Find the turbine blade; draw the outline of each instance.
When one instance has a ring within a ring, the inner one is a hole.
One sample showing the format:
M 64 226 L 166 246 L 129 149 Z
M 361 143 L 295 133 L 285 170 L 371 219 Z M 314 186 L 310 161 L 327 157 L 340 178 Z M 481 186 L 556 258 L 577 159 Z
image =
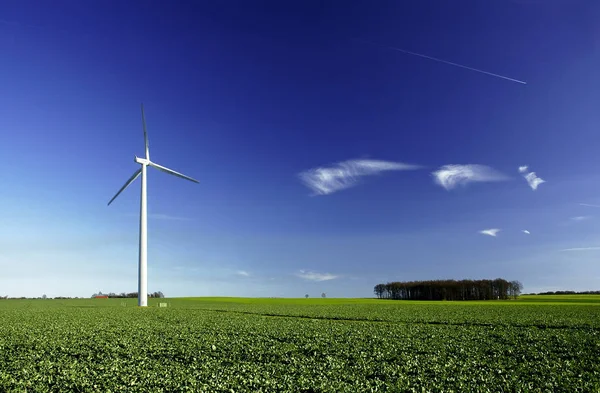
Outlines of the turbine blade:
M 145 117 L 143 102 L 141 105 L 142 119 L 144 135 L 145 147 L 145 154 L 146 154 L 145 158 L 149 160 L 150 160 L 149 151 L 149 145 L 147 133 Z
M 169 174 L 188 180 L 196 183 L 200 183 L 198 181 L 192 178 L 175 171 L 160 165 L 156 164 L 152 162 L 149 162 L 149 165 L 157 169 Z
M 136 180 L 139 175 L 141 174 L 142 170 L 140 167 L 132 176 L 131 176 L 123 186 L 116 194 L 108 203 L 109 206 L 115 199 L 116 199 L 119 194 L 129 186 L 132 182 Z

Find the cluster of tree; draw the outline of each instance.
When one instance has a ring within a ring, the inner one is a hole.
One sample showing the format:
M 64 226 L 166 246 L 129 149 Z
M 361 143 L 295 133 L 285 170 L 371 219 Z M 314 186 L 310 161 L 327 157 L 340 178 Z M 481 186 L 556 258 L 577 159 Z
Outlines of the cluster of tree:
M 579 292 L 573 291 L 553 291 L 537 293 L 537 295 L 600 295 L 600 290 L 596 290 L 598 291 L 583 291 Z
M 377 297 L 381 299 L 410 300 L 486 300 L 516 298 L 521 292 L 523 285 L 518 281 L 508 281 L 504 279 L 499 278 L 492 280 L 487 279 L 481 280 L 442 280 L 399 282 L 392 282 L 385 284 L 379 284 L 374 287 L 374 292 Z
M 138 298 L 138 292 L 134 292 L 128 293 L 123 292 L 119 294 L 113 293 L 103 294 L 100 290 L 100 292 L 94 294 L 90 297 L 94 298 L 98 296 L 106 296 L 109 298 Z M 153 298 L 163 298 L 165 297 L 163 293 L 161 291 L 157 291 L 157 292 L 150 293 L 149 292 L 148 297 Z

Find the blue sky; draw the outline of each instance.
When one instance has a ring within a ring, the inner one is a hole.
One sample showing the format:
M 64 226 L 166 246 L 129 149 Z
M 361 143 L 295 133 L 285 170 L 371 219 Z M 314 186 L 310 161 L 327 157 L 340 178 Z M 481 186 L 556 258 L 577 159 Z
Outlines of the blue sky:
M 144 155 L 139 104 L 145 104 L 152 160 L 200 180 L 198 185 L 149 170 L 149 291 L 160 290 L 170 296 L 320 296 L 371 296 L 374 284 L 394 280 L 501 277 L 522 280 L 526 291 L 598 289 L 600 249 L 599 219 L 600 207 L 599 153 L 600 51 L 599 3 L 592 1 L 465 1 L 458 3 L 435 1 L 327 2 L 106 2 L 92 6 L 73 1 L 45 4 L 11 0 L 0 5 L 0 181 L 4 188 L 0 195 L 0 296 L 88 296 L 97 291 L 135 291 L 137 287 L 139 180 L 107 208 L 107 202 L 137 167 L 132 157 Z M 456 168 L 463 182 L 448 190 L 436 182 L 433 173 L 449 165 L 482 165 Z M 399 48 L 527 82 L 521 84 L 388 48 Z M 517 168 L 524 166 L 546 181 L 533 190 Z M 334 174 L 346 188 L 338 189 L 322 179 Z M 480 230 L 499 228 L 496 236 L 481 234 Z M 420 166 L 403 171 L 402 164 Z

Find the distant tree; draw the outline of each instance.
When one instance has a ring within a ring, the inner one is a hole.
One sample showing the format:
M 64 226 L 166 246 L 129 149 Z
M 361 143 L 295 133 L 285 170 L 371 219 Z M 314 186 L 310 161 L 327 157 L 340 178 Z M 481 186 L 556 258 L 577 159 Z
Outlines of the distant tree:
M 104 294 L 100 291 L 97 293 L 95 293 L 90 297 L 95 298 L 97 296 L 103 296 Z
M 322 298 L 326 298 L 326 294 L 324 291 L 321 295 Z
M 572 294 L 583 295 L 600 295 L 600 290 L 593 291 L 589 290 L 585 291 L 578 291 L 565 290 L 563 291 L 555 291 L 541 292 L 536 294 L 539 295 L 568 295 Z M 532 293 L 528 295 L 537 295 L 534 293 Z
M 151 298 L 164 298 L 164 294 L 160 291 L 155 291 L 157 292 L 150 293 L 148 296 Z
M 135 292 L 127 293 L 123 292 L 119 293 L 110 292 L 108 295 L 104 294 L 100 291 L 97 293 L 95 293 L 90 297 L 94 298 L 98 296 L 107 296 L 110 298 L 137 298 L 139 293 Z M 151 298 L 163 298 L 165 297 L 163 293 L 160 291 L 156 291 L 158 292 L 148 293 L 148 297 Z
M 308 298 L 310 296 L 307 294 L 306 293 L 305 298 Z
M 521 282 L 517 280 L 516 280 L 509 282 L 509 287 L 510 295 L 514 298 L 516 299 L 521 293 L 523 286 Z

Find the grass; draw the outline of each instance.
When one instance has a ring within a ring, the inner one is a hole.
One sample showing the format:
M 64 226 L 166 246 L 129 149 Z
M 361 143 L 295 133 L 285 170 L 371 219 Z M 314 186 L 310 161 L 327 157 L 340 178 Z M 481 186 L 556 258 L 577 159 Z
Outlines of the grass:
M 480 302 L 411 302 L 369 299 L 348 299 L 194 298 L 150 299 L 148 308 L 137 308 L 137 299 L 0 300 L 0 392 L 96 391 L 166 392 L 179 391 L 210 392 L 359 392 L 366 391 L 413 392 L 431 391 L 480 392 L 526 391 L 543 392 L 566 391 L 600 391 L 600 366 L 597 359 L 600 348 L 600 295 L 561 295 L 557 296 L 523 296 L 517 300 Z M 159 302 L 169 303 L 167 308 L 157 308 Z

